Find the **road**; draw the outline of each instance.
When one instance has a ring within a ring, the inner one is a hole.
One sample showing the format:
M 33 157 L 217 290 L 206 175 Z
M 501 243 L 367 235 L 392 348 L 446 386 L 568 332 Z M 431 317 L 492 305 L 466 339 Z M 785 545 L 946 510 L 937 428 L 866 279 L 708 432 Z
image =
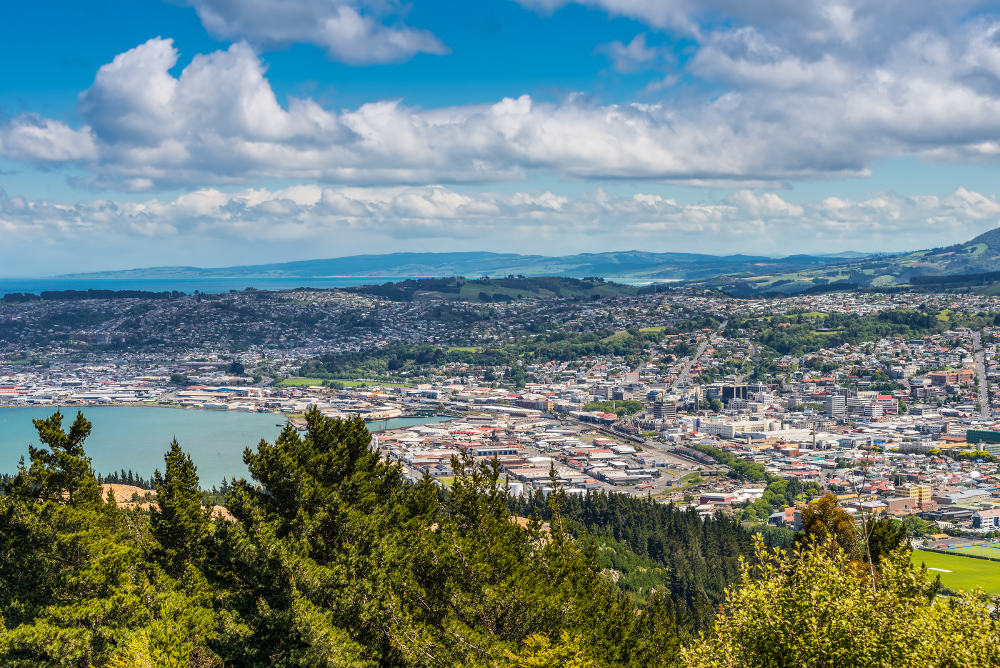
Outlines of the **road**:
M 992 408 L 990 404 L 988 395 L 984 353 L 981 340 L 981 333 L 975 330 L 972 335 L 975 365 L 978 382 L 978 399 L 980 407 L 980 413 L 981 417 L 988 419 L 992 418 Z
M 712 337 L 708 335 L 705 340 L 700 344 L 695 353 L 685 365 L 671 385 L 670 390 L 674 390 L 687 380 L 693 365 L 701 356 L 707 348 Z M 718 334 L 725 329 L 728 321 L 723 321 L 719 328 L 713 333 Z

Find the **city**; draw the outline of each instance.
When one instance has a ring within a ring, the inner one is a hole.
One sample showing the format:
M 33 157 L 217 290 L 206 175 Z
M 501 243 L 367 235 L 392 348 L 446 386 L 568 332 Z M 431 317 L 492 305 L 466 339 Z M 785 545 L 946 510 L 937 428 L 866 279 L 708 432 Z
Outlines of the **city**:
M 0 406 L 156 405 L 283 414 L 295 425 L 311 406 L 331 417 L 360 416 L 373 423 L 403 416 L 442 415 L 450 420 L 377 433 L 378 448 L 402 464 L 413 481 L 427 474 L 446 485 L 453 477 L 452 458 L 467 452 L 479 460 L 498 458 L 515 492 L 550 489 L 553 479 L 570 493 L 609 489 L 694 508 L 705 515 L 722 510 L 745 521 L 800 527 L 785 495 L 766 494 L 769 483 L 798 480 L 802 501 L 830 490 L 850 512 L 919 517 L 926 534 L 1000 536 L 994 513 L 1000 438 L 993 402 L 1000 387 L 1000 330 L 987 315 L 1000 310 L 1000 298 L 950 294 L 865 295 L 838 293 L 777 299 L 744 300 L 680 290 L 586 301 L 547 299 L 485 304 L 474 302 L 400 302 L 336 291 L 273 293 L 250 292 L 166 301 L 134 299 L 5 303 L 7 330 L 0 359 Z M 328 352 L 384 350 L 399 344 L 428 344 L 440 349 L 472 352 L 468 361 L 443 360 L 386 372 L 382 377 L 303 378 L 297 373 Z M 473 352 L 552 339 L 555 333 L 599 334 L 604 342 L 646 336 L 629 354 L 582 354 L 576 359 L 545 359 L 547 348 L 513 365 L 479 362 Z M 822 336 L 839 336 L 823 322 L 838 314 L 864 318 L 910 312 L 933 313 L 936 325 L 917 335 L 876 336 L 826 348 Z M 811 336 L 784 356 L 760 343 L 806 322 Z M 729 457 L 759 465 L 748 472 L 730 467 Z M 710 326 L 681 331 L 698 313 Z M 72 319 L 100 323 L 101 339 L 92 325 L 73 326 Z

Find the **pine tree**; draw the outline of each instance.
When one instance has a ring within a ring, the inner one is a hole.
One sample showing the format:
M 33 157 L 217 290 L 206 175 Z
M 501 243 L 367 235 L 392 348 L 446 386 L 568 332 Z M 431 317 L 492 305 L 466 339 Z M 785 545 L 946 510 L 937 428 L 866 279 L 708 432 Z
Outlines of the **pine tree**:
M 209 532 L 209 518 L 207 510 L 202 508 L 202 500 L 196 468 L 188 454 L 182 451 L 175 438 L 165 456 L 165 471 L 162 475 L 157 468 L 154 474 L 154 481 L 157 494 L 157 508 L 151 512 L 152 532 L 162 548 L 169 570 L 176 574 L 182 570 L 185 563 L 199 564 L 205 557 L 205 539 Z
M 76 506 L 95 506 L 102 503 L 100 487 L 93 471 L 90 458 L 86 455 L 83 444 L 93 428 L 80 411 L 67 433 L 62 428 L 63 414 L 58 411 L 48 418 L 32 420 L 44 447 L 38 448 L 29 445 L 30 466 L 26 467 L 22 458 L 18 473 L 7 487 L 7 493 L 19 498 L 43 501 L 48 500 Z

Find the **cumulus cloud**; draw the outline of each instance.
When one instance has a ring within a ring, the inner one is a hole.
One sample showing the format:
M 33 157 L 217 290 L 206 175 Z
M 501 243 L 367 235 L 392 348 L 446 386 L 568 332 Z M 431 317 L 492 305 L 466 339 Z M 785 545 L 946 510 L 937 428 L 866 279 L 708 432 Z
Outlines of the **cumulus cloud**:
M 612 63 L 615 70 L 620 73 L 631 73 L 650 66 L 665 57 L 663 50 L 647 45 L 646 36 L 643 32 L 633 38 L 627 45 L 618 40 L 597 47 L 597 52 L 605 54 Z
M 207 31 L 215 37 L 225 39 L 246 40 L 266 48 L 282 47 L 297 43 L 308 43 L 324 48 L 334 60 L 357 65 L 405 61 L 418 53 L 443 54 L 448 52 L 447 47 L 431 33 L 406 26 L 397 19 L 389 26 L 383 21 L 399 12 L 392 1 L 370 2 L 362 0 L 189 0 Z
M 702 98 L 695 93 L 641 103 L 600 104 L 575 95 L 558 102 L 543 102 L 526 95 L 483 104 L 421 109 L 396 100 L 374 101 L 352 109 L 331 109 L 305 97 L 279 101 L 266 77 L 266 68 L 248 42 L 237 42 L 227 49 L 196 56 L 177 74 L 178 53 L 170 39 L 156 38 L 125 52 L 100 68 L 91 87 L 79 96 L 79 127 L 27 114 L 0 126 L 0 156 L 39 162 L 81 161 L 90 171 L 78 183 L 132 191 L 253 183 L 269 178 L 365 185 L 492 182 L 525 179 L 540 173 L 566 178 L 654 180 L 713 185 L 866 174 L 875 159 L 911 155 L 933 159 L 994 160 L 1000 157 L 1000 23 L 982 15 L 961 25 L 936 2 L 903 11 L 901 2 L 861 3 L 777 2 L 785 14 L 765 3 L 712 0 L 706 9 L 699 3 L 596 0 L 591 4 L 662 27 L 692 23 L 698 45 L 682 66 L 685 74 L 711 84 Z M 657 58 L 641 33 L 627 44 L 606 45 L 605 52 L 625 71 Z M 708 11 L 733 19 L 701 28 Z M 545 9 L 557 9 L 561 2 L 543 2 Z
M 0 126 L 0 155 L 19 160 L 38 163 L 83 161 L 92 160 L 97 157 L 97 146 L 90 129 L 86 127 L 76 130 L 59 121 L 43 118 L 34 114 L 24 114 Z
M 133 201 L 99 200 L 68 205 L 5 196 L 0 190 L 0 225 L 10 243 L 42 238 L 71 247 L 85 239 L 180 240 L 194 237 L 204 241 L 227 240 L 238 245 L 307 243 L 319 253 L 332 251 L 323 242 L 350 235 L 369 241 L 377 238 L 397 249 L 425 242 L 432 248 L 443 239 L 510 248 L 510 239 L 519 235 L 539 245 L 518 250 L 564 253 L 568 239 L 613 241 L 615 247 L 668 250 L 699 242 L 710 232 L 718 241 L 713 252 L 786 252 L 849 248 L 858 238 L 866 241 L 860 250 L 917 248 L 948 244 L 968 238 L 1000 224 L 1000 200 L 962 188 L 944 197 L 879 193 L 858 201 L 833 198 L 796 204 L 768 191 L 740 191 L 721 202 L 684 203 L 653 192 L 611 196 L 600 189 L 571 197 L 547 191 L 495 192 L 464 192 L 441 186 L 361 188 L 329 188 L 313 183 L 281 189 L 250 189 L 228 192 L 206 187 L 174 198 Z

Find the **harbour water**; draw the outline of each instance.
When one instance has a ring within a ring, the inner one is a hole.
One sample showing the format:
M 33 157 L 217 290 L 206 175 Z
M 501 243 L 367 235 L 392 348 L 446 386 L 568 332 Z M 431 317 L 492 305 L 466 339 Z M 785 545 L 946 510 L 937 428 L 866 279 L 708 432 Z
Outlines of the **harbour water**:
M 217 485 L 224 478 L 249 476 L 242 459 L 244 447 L 255 447 L 261 439 L 273 440 L 279 433 L 284 419 L 281 414 L 146 407 L 115 407 L 85 407 L 80 409 L 93 425 L 93 431 L 84 445 L 96 472 L 119 471 L 124 468 L 148 478 L 156 467 L 163 471 L 163 456 L 175 436 L 184 450 L 189 452 L 196 466 L 203 488 Z M 27 460 L 28 445 L 40 445 L 31 419 L 48 417 L 57 409 L 50 407 L 0 408 L 0 473 L 14 473 L 21 455 Z M 369 423 L 369 429 L 375 431 L 431 422 L 444 418 L 397 418 Z M 64 429 L 68 429 L 78 408 L 62 408 Z

